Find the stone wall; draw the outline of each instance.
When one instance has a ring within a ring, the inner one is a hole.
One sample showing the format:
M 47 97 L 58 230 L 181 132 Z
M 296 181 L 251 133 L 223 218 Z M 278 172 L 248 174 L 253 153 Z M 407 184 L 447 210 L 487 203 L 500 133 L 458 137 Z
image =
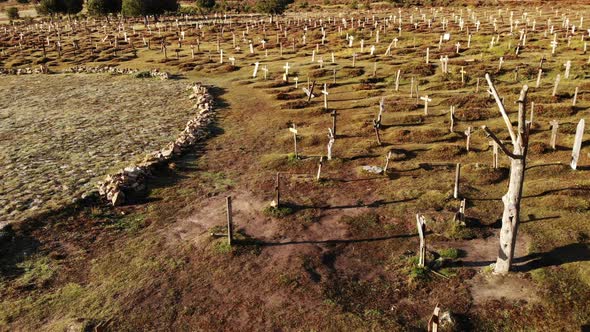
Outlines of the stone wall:
M 208 88 L 197 82 L 191 87 L 192 93 L 189 98 L 195 101 L 193 108 L 196 112 L 195 117 L 189 120 L 184 129 L 177 137 L 175 141 L 171 142 L 160 150 L 149 154 L 138 164 L 131 165 L 116 173 L 107 176 L 104 181 L 99 184 L 99 194 L 115 206 L 126 203 L 126 196 L 134 192 L 139 192 L 145 190 L 145 181 L 159 165 L 163 165 L 167 163 L 208 136 L 210 126 L 214 119 L 213 102 L 213 98 L 209 93 Z
M 84 73 L 91 74 L 106 73 L 114 75 L 132 75 L 144 73 L 145 77 L 158 78 L 165 80 L 170 78 L 170 74 L 166 72 L 160 71 L 157 68 L 150 71 L 141 71 L 137 69 L 122 68 L 113 66 L 75 66 L 64 70 L 60 73 Z M 0 68 L 0 75 L 19 75 L 42 74 L 47 74 L 51 73 L 46 66 L 41 65 L 37 67 L 13 68 Z

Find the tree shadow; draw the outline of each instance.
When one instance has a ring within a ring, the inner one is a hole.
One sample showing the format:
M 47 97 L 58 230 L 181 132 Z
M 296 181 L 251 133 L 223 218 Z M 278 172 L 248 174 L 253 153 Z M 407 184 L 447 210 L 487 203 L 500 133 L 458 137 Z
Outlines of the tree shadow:
M 524 196 L 522 197 L 523 199 L 528 198 L 535 198 L 540 197 L 551 194 L 558 193 L 558 192 L 572 190 L 570 191 L 590 192 L 590 188 L 569 187 L 565 187 L 567 188 L 554 189 L 546 190 L 541 192 L 537 194 Z
M 517 264 L 511 270 L 521 272 L 527 272 L 544 267 L 557 266 L 568 263 L 590 261 L 590 244 L 584 243 L 574 243 L 555 248 L 545 253 L 535 253 L 525 256 L 517 258 L 513 261 Z
M 41 244 L 39 240 L 29 235 L 28 232 L 14 232 L 11 225 L 6 225 L 0 232 L 0 274 L 3 278 L 12 279 L 17 277 L 24 273 L 25 269 L 17 265 L 22 262 L 37 251 Z

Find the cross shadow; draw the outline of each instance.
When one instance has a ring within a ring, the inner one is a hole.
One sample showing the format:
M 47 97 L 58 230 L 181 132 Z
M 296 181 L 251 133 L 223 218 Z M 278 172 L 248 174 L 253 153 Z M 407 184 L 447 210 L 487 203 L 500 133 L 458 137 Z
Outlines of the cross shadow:
M 410 198 L 394 201 L 377 200 L 373 202 L 365 204 L 361 204 L 341 205 L 337 206 L 321 205 L 304 205 L 290 204 L 290 207 L 296 210 L 314 209 L 331 210 L 343 209 L 364 208 L 378 207 L 382 206 L 399 203 L 403 203 L 411 201 L 416 200 L 416 198 Z
M 416 234 L 404 234 L 400 235 L 396 235 L 381 237 L 374 238 L 352 239 L 340 239 L 318 240 L 305 240 L 299 241 L 277 242 L 261 242 L 260 245 L 263 246 L 275 246 L 292 245 L 315 244 L 339 244 L 362 243 L 366 243 L 382 241 L 399 238 L 407 238 L 416 237 Z

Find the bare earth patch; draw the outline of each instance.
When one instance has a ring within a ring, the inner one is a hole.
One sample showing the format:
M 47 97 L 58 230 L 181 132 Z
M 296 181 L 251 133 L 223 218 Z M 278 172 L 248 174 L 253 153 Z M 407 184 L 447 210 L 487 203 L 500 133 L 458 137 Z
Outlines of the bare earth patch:
M 132 160 L 157 149 L 174 138 L 183 127 L 190 116 L 191 109 L 186 90 L 186 82 L 176 81 L 145 80 L 128 77 L 113 77 L 105 75 L 33 75 L 29 76 L 7 76 L 0 79 L 0 224 L 25 218 L 32 215 L 64 204 L 94 188 L 97 179 L 102 178 L 109 170 L 122 167 Z

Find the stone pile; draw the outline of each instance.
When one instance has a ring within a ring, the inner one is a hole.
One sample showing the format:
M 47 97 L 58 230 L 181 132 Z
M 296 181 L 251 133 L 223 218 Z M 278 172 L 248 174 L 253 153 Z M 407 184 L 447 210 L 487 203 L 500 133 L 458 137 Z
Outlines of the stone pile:
M 46 66 L 40 65 L 39 67 L 33 68 L 29 67 L 23 68 L 0 68 L 0 75 L 19 75 L 40 74 L 48 74 L 49 72 L 48 67 Z
M 141 73 L 145 73 L 146 77 L 159 78 L 165 80 L 170 78 L 170 74 L 166 72 L 162 72 L 157 69 L 154 69 L 150 71 L 141 72 L 137 69 L 122 68 L 113 66 L 96 66 L 92 67 L 82 66 L 76 66 L 68 69 L 63 72 L 66 73 L 86 73 L 90 74 L 105 73 L 116 75 L 131 75 Z
M 134 69 L 121 68 L 113 66 L 75 66 L 69 68 L 64 71 L 64 73 L 87 73 L 91 74 L 100 73 L 107 73 L 119 75 L 127 75 L 134 74 L 138 72 L 138 70 Z
M 184 130 L 180 133 L 175 141 L 171 142 L 162 149 L 149 154 L 144 159 L 141 163 L 127 167 L 113 175 L 108 175 L 104 181 L 99 184 L 99 194 L 110 202 L 115 206 L 125 204 L 126 196 L 134 192 L 142 192 L 145 188 L 145 181 L 152 173 L 155 168 L 170 162 L 173 158 L 178 156 L 188 149 L 192 147 L 198 142 L 206 138 L 208 134 L 208 129 L 214 118 L 213 103 L 213 97 L 208 93 L 208 88 L 198 83 L 190 87 L 192 93 L 189 98 L 196 101 L 193 107 L 196 112 L 196 116 L 189 120 Z

